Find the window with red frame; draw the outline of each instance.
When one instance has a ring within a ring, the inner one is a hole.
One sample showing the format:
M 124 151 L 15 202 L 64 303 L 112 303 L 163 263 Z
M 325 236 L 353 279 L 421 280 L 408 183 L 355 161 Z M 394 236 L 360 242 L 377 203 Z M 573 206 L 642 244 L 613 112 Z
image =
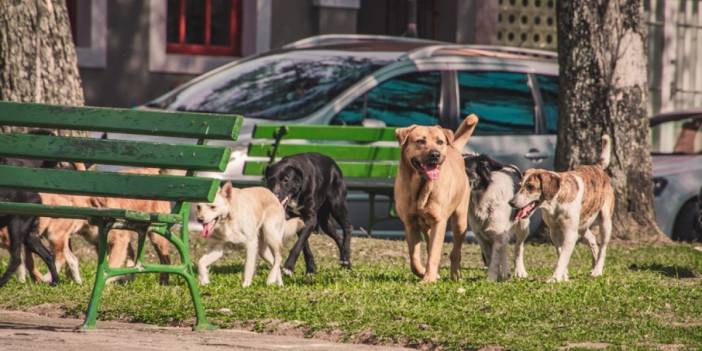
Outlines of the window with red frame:
M 241 0 L 168 0 L 167 7 L 167 44 L 166 49 L 168 53 L 199 55 L 228 56 L 240 56 Z

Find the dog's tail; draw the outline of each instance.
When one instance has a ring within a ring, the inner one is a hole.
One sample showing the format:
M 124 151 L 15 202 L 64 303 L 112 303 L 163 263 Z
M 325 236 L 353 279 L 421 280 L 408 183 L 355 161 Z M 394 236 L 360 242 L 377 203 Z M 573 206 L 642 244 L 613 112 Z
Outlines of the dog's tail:
M 602 149 L 598 163 L 603 169 L 605 169 L 609 166 L 610 162 L 611 154 L 611 141 L 610 136 L 606 134 L 602 136 Z
M 286 221 L 284 225 L 284 237 L 287 237 L 295 235 L 298 231 L 304 227 L 304 223 L 301 219 L 297 217 L 293 217 L 293 218 L 286 220 Z
M 453 144 L 454 148 L 462 153 L 465 146 L 467 144 L 475 129 L 479 120 L 479 118 L 474 114 L 470 114 L 472 115 L 467 116 L 457 130 L 454 137 Z

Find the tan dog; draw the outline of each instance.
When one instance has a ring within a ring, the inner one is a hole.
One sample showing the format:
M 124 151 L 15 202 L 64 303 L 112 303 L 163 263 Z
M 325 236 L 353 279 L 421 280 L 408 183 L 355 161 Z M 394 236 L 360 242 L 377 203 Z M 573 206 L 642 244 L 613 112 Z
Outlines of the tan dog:
M 77 233 L 84 237 L 87 241 L 97 246 L 98 238 L 98 232 L 97 227 L 89 225 L 87 220 L 58 218 L 40 217 L 39 230 L 49 241 L 55 256 L 56 271 L 60 271 L 67 262 L 69 275 L 76 283 L 81 284 L 82 280 L 79 269 L 79 261 L 70 248 L 69 241 L 72 234 Z M 170 213 L 171 209 L 170 203 L 166 201 L 142 200 L 105 197 L 94 197 L 58 194 L 40 193 L 44 205 L 110 208 L 120 208 L 138 211 L 149 212 Z M 114 229 L 108 235 L 108 266 L 114 268 L 133 264 L 135 253 L 130 243 L 132 231 Z M 169 248 L 169 240 L 155 233 L 148 234 L 161 264 L 170 264 Z M 34 266 L 32 256 L 26 253 L 26 265 L 36 280 L 44 280 L 48 279 L 48 274 L 43 276 Z M 137 168 L 124 171 L 124 173 L 154 175 L 160 174 L 165 171 L 155 168 Z M 164 273 L 160 277 L 160 281 L 163 285 L 168 283 L 168 275 Z M 116 280 L 111 278 L 110 282 Z M 24 279 L 20 274 L 20 279 Z
M 448 219 L 453 220 L 453 249 L 451 253 L 451 278 L 455 280 L 460 278 L 461 247 L 467 230 L 467 211 L 469 202 L 470 188 L 464 168 L 464 162 L 461 154 L 478 121 L 476 115 L 470 115 L 463 121 L 454 139 L 454 133 L 450 130 L 436 126 L 431 127 L 414 125 L 404 128 L 399 128 L 395 132 L 402 149 L 402 153 L 394 188 L 394 196 L 398 215 L 405 227 L 405 237 L 408 244 L 412 272 L 426 282 L 435 282 L 438 278 L 438 272 Z M 421 262 L 419 248 L 423 233 L 428 236 L 427 245 L 428 256 L 426 268 Z
M 599 162 L 595 165 L 578 166 L 572 171 L 558 173 L 541 169 L 531 169 L 526 172 L 521 184 L 521 188 L 510 202 L 511 206 L 519 209 L 515 218 L 520 219 L 530 216 L 537 208 L 541 208 L 543 220 L 548 227 L 551 238 L 558 251 L 559 257 L 555 271 L 549 282 L 568 281 L 568 264 L 576 243 L 580 235 L 589 244 L 593 258 L 591 275 L 594 277 L 602 275 L 603 271 L 607 246 L 610 239 L 615 198 L 610 179 L 605 170 L 609 166 L 611 149 L 609 136 L 604 135 L 602 139 L 602 150 Z M 592 233 L 590 228 L 599 223 L 601 239 L 599 248 L 597 239 Z

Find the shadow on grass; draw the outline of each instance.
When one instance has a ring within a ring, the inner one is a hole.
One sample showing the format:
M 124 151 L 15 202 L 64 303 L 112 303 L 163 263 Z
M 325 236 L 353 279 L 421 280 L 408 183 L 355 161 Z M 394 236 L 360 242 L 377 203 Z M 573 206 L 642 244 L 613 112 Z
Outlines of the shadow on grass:
M 210 266 L 209 269 L 211 273 L 224 274 L 234 273 L 237 274 L 243 272 L 243 264 L 230 264 L 228 265 L 218 266 L 214 265 Z
M 647 264 L 633 264 L 629 266 L 629 269 L 635 271 L 648 271 L 658 273 L 668 277 L 681 279 L 686 278 L 694 278 L 698 276 L 693 270 L 689 268 L 676 265 L 664 265 L 657 263 L 649 263 Z

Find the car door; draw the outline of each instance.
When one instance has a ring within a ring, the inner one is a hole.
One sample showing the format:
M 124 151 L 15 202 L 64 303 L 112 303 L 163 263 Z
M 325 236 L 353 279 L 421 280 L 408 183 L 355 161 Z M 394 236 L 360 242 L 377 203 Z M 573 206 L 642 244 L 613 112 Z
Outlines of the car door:
M 553 148 L 548 139 L 538 133 L 543 127 L 538 108 L 537 99 L 532 88 L 534 79 L 526 72 L 487 70 L 459 70 L 456 74 L 458 89 L 460 121 L 473 112 L 480 117 L 480 121 L 468 146 L 469 151 L 487 154 L 503 162 L 516 165 L 522 169 L 552 165 L 553 161 Z

